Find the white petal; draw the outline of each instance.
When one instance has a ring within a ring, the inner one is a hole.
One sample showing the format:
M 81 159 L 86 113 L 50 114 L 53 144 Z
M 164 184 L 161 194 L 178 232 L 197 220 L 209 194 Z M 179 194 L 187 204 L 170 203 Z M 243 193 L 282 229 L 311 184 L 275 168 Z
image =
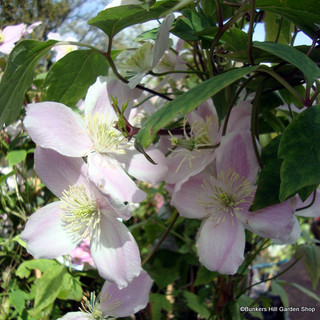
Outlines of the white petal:
M 100 236 L 95 236 L 91 235 L 90 241 L 91 245 L 91 255 L 101 277 L 117 284 L 118 288 L 125 288 L 134 278 L 140 274 L 141 268 L 141 264 L 140 255 L 137 243 L 125 225 L 116 219 L 111 217 L 109 218 L 102 214 L 101 221 L 101 229 Z
M 27 251 L 36 258 L 45 258 L 49 259 L 56 258 L 59 256 L 67 254 L 73 250 L 77 246 L 78 242 L 64 227 L 60 215 L 61 211 L 60 206 L 60 201 L 50 204 L 38 210 L 33 214 L 32 214 L 27 223 L 24 230 L 20 236 L 21 239 L 27 243 Z

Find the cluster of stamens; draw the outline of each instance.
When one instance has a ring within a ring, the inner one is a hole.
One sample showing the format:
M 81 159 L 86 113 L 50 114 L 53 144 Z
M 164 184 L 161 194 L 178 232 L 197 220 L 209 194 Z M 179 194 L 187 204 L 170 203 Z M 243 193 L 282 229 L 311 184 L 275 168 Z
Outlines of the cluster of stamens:
M 170 158 L 182 157 L 182 160 L 176 170 L 177 173 L 184 162 L 188 162 L 191 169 L 193 160 L 199 156 L 198 154 L 192 151 L 203 151 L 204 148 L 212 146 L 212 142 L 210 138 L 210 132 L 213 128 L 215 120 L 213 116 L 206 116 L 205 120 L 195 120 L 191 127 L 190 132 L 187 132 L 186 127 L 187 120 L 185 118 L 183 127 L 184 131 L 184 139 L 182 140 L 172 136 L 171 141 L 173 147 L 171 150 Z
M 98 237 L 100 233 L 100 224 L 101 214 L 99 206 L 96 201 L 89 198 L 83 186 L 79 185 L 80 186 L 70 186 L 69 190 L 63 191 L 63 195 L 61 199 L 60 207 L 62 211 L 62 216 L 61 218 L 66 228 L 76 237 L 80 240 L 84 238 L 88 237 L 89 233 L 93 233 Z
M 88 116 L 87 124 L 87 128 L 90 136 L 94 143 L 95 151 L 102 153 L 114 152 L 123 154 L 130 145 L 127 140 L 120 131 L 116 130 L 113 126 L 114 122 L 112 121 L 108 121 L 108 117 L 104 117 L 99 113 L 95 113 Z
M 252 195 L 254 191 L 254 186 L 247 180 L 232 169 L 220 172 L 215 180 L 211 175 L 209 180 L 203 180 L 202 186 L 204 193 L 199 196 L 198 204 L 203 208 L 208 217 L 217 218 L 216 223 L 218 224 L 223 219 L 225 219 L 225 214 L 235 215 L 235 210 L 242 210 L 240 206 L 246 204 L 250 205 L 252 200 Z

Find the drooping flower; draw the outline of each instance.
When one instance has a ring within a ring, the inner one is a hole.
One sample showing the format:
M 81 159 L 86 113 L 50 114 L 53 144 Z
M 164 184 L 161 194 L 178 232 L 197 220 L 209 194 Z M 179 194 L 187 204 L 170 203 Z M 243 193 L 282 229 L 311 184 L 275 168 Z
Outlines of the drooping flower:
M 153 165 L 134 149 L 133 140 L 128 141 L 120 131 L 114 128 L 118 118 L 111 101 L 110 94 L 116 96 L 120 106 L 126 103 L 128 99 L 136 97 L 137 93 L 121 82 L 103 77 L 99 77 L 95 83 L 89 89 L 85 101 L 84 119 L 80 117 L 77 113 L 60 103 L 50 102 L 45 102 L 28 105 L 27 113 L 24 124 L 30 136 L 39 146 L 55 150 L 63 155 L 71 157 L 83 157 L 88 156 L 89 172 L 90 177 L 103 192 L 112 196 L 121 202 L 140 202 L 145 198 L 145 194 L 141 191 L 127 174 L 128 173 L 138 179 L 151 183 L 155 183 L 161 180 L 167 170 L 164 157 L 161 152 L 155 149 L 149 149 L 150 155 L 159 165 Z
M 115 208 L 110 205 L 109 198 L 101 193 L 93 183 L 87 179 L 88 171 L 87 164 L 80 158 L 65 157 L 53 150 L 37 147 L 35 151 L 35 167 L 38 175 L 42 181 L 60 200 L 37 210 L 29 219 L 24 230 L 21 235 L 21 239 L 27 243 L 27 251 L 35 257 L 52 259 L 69 253 L 84 239 L 88 238 L 90 242 L 91 255 L 100 275 L 104 278 L 114 282 L 120 287 L 125 287 L 140 273 L 141 267 L 139 249 L 131 233 L 119 218 L 126 220 L 131 217 L 130 205 Z M 124 190 L 127 185 L 123 185 Z
M 188 218 L 196 218 L 203 219 L 197 238 L 198 251 L 200 262 L 210 270 L 226 274 L 235 274 L 244 259 L 245 235 L 244 229 L 247 229 L 263 237 L 284 239 L 291 232 L 293 225 L 293 215 L 295 208 L 290 200 L 254 212 L 248 211 L 254 198 L 256 186 L 255 187 L 258 165 L 251 140 L 250 130 L 243 130 L 239 132 L 233 132 L 221 138 L 221 145 L 216 151 L 216 163 L 210 165 L 208 170 L 202 172 L 192 177 L 185 183 L 177 185 L 173 193 L 171 204 L 176 207 L 181 215 Z
M 129 81 L 129 87 L 132 88 L 136 87 L 141 81 L 146 74 L 150 71 L 157 65 L 167 49 L 168 49 L 169 37 L 169 32 L 171 28 L 173 22 L 175 18 L 172 13 L 166 17 L 160 25 L 156 41 L 154 44 L 149 42 L 147 42 L 139 48 L 124 62 L 122 66 L 126 71 L 127 75 L 132 78 Z
M 32 24 L 28 27 L 24 24 L 23 23 L 16 25 L 8 26 L 6 27 L 2 30 L 0 30 L 0 52 L 4 53 L 5 54 L 9 54 L 12 50 L 15 45 L 15 43 L 21 39 L 24 36 L 28 34 L 32 33 L 35 27 L 39 26 L 42 22 L 39 21 Z
M 134 279 L 126 288 L 120 290 L 114 283 L 107 281 L 103 285 L 102 290 L 98 298 L 93 294 L 91 294 L 91 299 L 82 305 L 82 310 L 78 312 L 71 312 L 59 319 L 62 320 L 79 320 L 114 319 L 120 317 L 127 317 L 137 312 L 146 307 L 149 299 L 149 293 L 153 282 L 149 275 L 143 270 L 142 270 L 139 276 Z

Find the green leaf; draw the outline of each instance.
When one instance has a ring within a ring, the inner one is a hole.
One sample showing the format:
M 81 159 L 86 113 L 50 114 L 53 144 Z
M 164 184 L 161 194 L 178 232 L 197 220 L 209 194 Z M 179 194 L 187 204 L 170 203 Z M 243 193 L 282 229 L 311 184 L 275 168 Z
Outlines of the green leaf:
M 306 78 L 310 85 L 317 79 L 320 77 L 320 70 L 316 64 L 306 55 L 300 51 L 292 47 L 282 44 L 278 43 L 266 42 L 253 42 L 253 46 L 273 54 L 290 63 L 296 67 L 302 72 L 303 72 Z
M 291 39 L 291 33 L 293 30 L 293 26 L 291 22 L 278 15 L 270 12 L 266 12 L 264 20 L 265 24 L 266 37 L 265 40 L 267 41 L 276 42 L 288 45 L 290 43 Z
M 205 318 L 208 319 L 210 315 L 210 311 L 209 310 L 205 305 L 205 303 L 203 303 L 199 300 L 198 296 L 188 291 L 184 291 L 183 294 L 187 302 L 187 306 L 191 309 Z
M 254 67 L 249 67 L 234 69 L 205 81 L 165 105 L 148 119 L 138 133 L 135 140 L 135 145 L 136 149 L 143 153 L 146 148 L 150 145 L 156 136 L 157 132 L 168 125 L 177 117 L 183 116 L 190 112 L 200 105 L 204 101 L 235 81 L 241 78 L 251 72 L 257 69 L 255 65 Z
M 2 77 L 0 85 L 0 128 L 5 122 L 6 126 L 16 120 L 19 115 L 23 102 L 26 90 L 31 86 L 33 78 L 34 69 L 39 60 L 46 52 L 52 48 L 57 41 L 51 40 L 44 42 L 33 40 L 23 40 L 17 44 L 9 55 L 7 67 Z
M 219 274 L 218 272 L 214 272 L 210 271 L 203 266 L 201 266 L 198 271 L 197 274 L 196 281 L 195 279 L 194 285 L 197 286 L 205 284 L 207 284 L 217 277 Z
M 255 211 L 280 202 L 279 198 L 280 180 L 280 171 L 282 160 L 278 158 L 277 154 L 278 152 L 278 148 L 281 136 L 278 136 L 271 141 L 262 151 L 262 155 L 261 156 L 264 167 L 259 174 L 258 185 L 254 200 L 252 206 L 249 210 Z
M 312 285 L 314 290 L 316 290 L 320 277 L 320 247 L 319 247 L 314 244 L 310 245 L 302 244 L 297 248 L 295 255 L 296 258 L 302 258 L 302 261 L 312 281 Z
M 288 307 L 289 306 L 289 302 L 288 297 L 286 292 L 283 288 L 279 283 L 278 281 L 274 280 L 272 280 L 271 283 L 271 289 L 274 295 L 279 295 L 283 304 L 284 307 Z
M 44 272 L 51 268 L 56 266 L 60 266 L 60 265 L 57 261 L 53 260 L 44 259 L 40 259 L 38 260 L 29 260 L 22 263 L 18 268 L 16 272 L 16 275 L 21 278 L 27 278 L 30 276 L 31 270 L 37 269 L 41 271 L 42 272 Z
M 98 76 L 103 75 L 103 76 L 107 75 L 109 65 L 101 53 L 93 50 L 79 50 L 71 52 L 58 61 L 52 66 L 47 75 L 44 83 L 44 87 L 47 87 L 47 100 L 59 102 L 71 107 L 75 106 L 79 99 L 84 98 L 88 89 L 95 81 Z
M 41 278 L 36 279 L 35 284 L 36 284 L 35 305 L 34 310 L 41 310 L 49 306 L 58 296 L 61 288 L 61 284 L 63 280 L 63 277 L 66 272 L 66 268 L 61 265 L 57 266 L 53 266 L 45 272 L 43 274 Z
M 224 306 L 223 311 L 223 317 L 224 319 L 241 320 L 240 309 L 240 307 L 237 301 L 230 301 Z
M 213 26 L 202 13 L 190 9 L 186 9 L 182 11 L 184 17 L 178 19 L 173 30 L 171 32 L 182 39 L 186 41 L 197 41 L 201 39 L 200 35 L 196 34 L 210 27 L 210 35 L 212 34 L 212 30 L 211 30 Z M 214 28 L 215 32 L 217 32 L 219 28 Z
M 317 301 L 318 302 L 320 302 L 320 298 L 316 294 L 302 286 L 296 283 L 290 283 L 290 285 L 296 288 L 311 298 Z
M 166 296 L 161 294 L 155 293 L 151 293 L 149 297 L 149 300 L 152 306 L 152 312 L 153 320 L 160 320 L 161 318 L 161 310 L 171 311 L 172 310 L 172 306 Z
M 9 292 L 9 299 L 12 306 L 17 310 L 21 316 L 25 308 L 25 300 L 29 299 L 28 298 L 28 294 L 23 291 L 19 289 L 16 289 L 16 290 Z
M 301 189 L 308 186 L 320 184 L 320 105 L 315 105 L 304 111 L 296 117 L 286 129 L 282 136 L 279 147 L 279 157 L 284 159 L 281 168 L 280 177 L 281 175 L 280 196 L 280 201 L 283 201 L 293 195 Z
M 83 295 L 83 291 L 80 283 L 79 280 L 67 272 L 63 274 L 63 277 L 61 283 L 61 287 L 58 296 L 59 299 L 66 300 L 70 300 L 81 301 Z
M 27 155 L 27 154 L 26 150 L 16 150 L 8 152 L 5 158 L 8 162 L 10 167 L 12 167 L 20 162 L 25 160 Z
M 318 185 L 310 185 L 312 186 L 308 186 L 303 188 L 298 191 L 298 194 L 300 198 L 303 202 L 309 198 L 313 192 L 317 189 Z
M 320 24 L 320 2 L 317 0 L 306 0 L 302 1 L 298 0 L 294 1 L 295 0 L 256 0 L 255 7 L 268 12 L 272 12 L 278 14 L 292 22 L 300 29 L 302 30 L 312 38 L 315 34 L 317 32 L 317 28 L 316 24 Z
M 148 10 L 143 7 L 139 5 L 124 5 L 107 9 L 102 11 L 95 17 L 88 22 L 91 25 L 93 25 L 99 28 L 107 34 L 112 39 L 117 33 L 126 28 L 133 25 L 160 18 L 163 14 L 172 8 L 177 4 L 177 1 L 171 0 L 167 0 L 165 1 L 158 1 Z
M 0 184 L 4 183 L 8 177 L 9 177 L 15 174 L 16 173 L 16 169 L 13 170 L 7 174 L 5 175 L 0 175 Z

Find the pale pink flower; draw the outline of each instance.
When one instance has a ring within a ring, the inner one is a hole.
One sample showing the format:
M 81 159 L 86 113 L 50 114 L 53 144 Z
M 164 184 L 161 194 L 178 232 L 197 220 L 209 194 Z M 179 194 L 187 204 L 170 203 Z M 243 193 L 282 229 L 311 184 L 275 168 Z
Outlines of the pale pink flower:
M 120 290 L 115 284 L 108 281 L 105 282 L 102 288 L 102 290 L 97 299 L 93 293 L 91 296 L 91 300 L 86 302 L 86 305 L 82 304 L 83 308 L 82 311 L 68 313 L 59 320 L 82 320 L 103 319 L 107 319 L 127 317 L 145 308 L 149 300 L 149 295 L 153 282 L 149 275 L 142 269 L 140 275 L 134 279 L 126 288 Z
M 90 244 L 88 240 L 87 239 L 83 239 L 83 241 L 74 249 L 70 252 L 70 255 L 72 259 L 72 263 L 76 265 L 82 266 L 86 263 L 91 264 L 89 265 L 94 266 L 94 264 L 90 251 Z
M 54 47 L 53 48 L 52 50 L 56 53 L 55 60 L 56 61 L 60 60 L 64 56 L 72 51 L 77 50 L 78 46 L 67 43 L 70 42 L 77 42 L 77 39 L 73 37 L 70 36 L 62 38 L 60 34 L 58 33 L 50 32 L 47 37 L 50 39 L 55 40 L 63 42 L 61 43 L 65 42 L 65 44 L 58 45 Z
M 37 174 L 43 182 L 60 200 L 39 209 L 30 217 L 20 238 L 26 242 L 28 252 L 37 258 L 46 258 L 51 259 L 70 253 L 84 238 L 89 238 L 91 255 L 100 275 L 104 278 L 114 282 L 121 288 L 125 287 L 140 273 L 141 265 L 139 250 L 136 242 L 128 229 L 118 218 L 126 220 L 131 217 L 131 211 L 124 207 L 115 208 L 110 205 L 109 198 L 102 195 L 95 185 L 87 179 L 88 171 L 87 164 L 80 158 L 65 157 L 53 150 L 37 147 L 35 151 L 35 166 Z M 123 188 L 127 188 L 124 183 Z
M 221 138 L 221 145 L 216 151 L 216 163 L 209 166 L 211 171 L 206 170 L 192 177 L 185 183 L 177 185 L 173 193 L 171 204 L 176 207 L 183 217 L 203 219 L 197 240 L 198 252 L 200 261 L 207 269 L 225 274 L 235 274 L 244 259 L 245 235 L 244 229 L 247 229 L 263 237 L 283 239 L 289 235 L 293 226 L 294 206 L 290 200 L 254 212 L 248 211 L 254 198 L 256 188 L 255 184 L 258 170 L 258 165 L 252 144 L 250 130 L 243 130 L 239 132 L 233 132 Z
M 145 197 L 145 193 L 141 191 L 127 174 L 128 173 L 138 179 L 152 183 L 158 183 L 167 171 L 164 155 L 160 151 L 151 148 L 147 152 L 159 165 L 152 165 L 144 156 L 134 149 L 133 140 L 128 141 L 119 130 L 114 127 L 118 119 L 117 115 L 112 105 L 110 94 L 117 97 L 119 107 L 136 97 L 137 93 L 121 82 L 103 77 L 99 77 L 94 85 L 89 88 L 85 101 L 84 119 L 63 104 L 54 102 L 45 102 L 28 105 L 24 124 L 31 138 L 41 147 L 50 148 L 66 156 L 73 157 L 88 157 L 90 179 L 96 183 L 100 190 L 112 196 L 121 202 L 141 202 Z
M 131 77 L 128 84 L 131 89 L 137 86 L 149 71 L 156 67 L 160 60 L 163 56 L 169 45 L 169 39 L 170 31 L 173 22 L 175 18 L 173 12 L 164 19 L 159 28 L 158 35 L 155 43 L 146 42 L 146 43 L 135 51 L 122 65 L 128 75 Z
M 5 27 L 3 30 L 0 30 L 0 52 L 1 52 L 5 54 L 9 54 L 12 50 L 15 45 L 15 43 L 21 39 L 24 36 L 31 33 L 34 29 L 36 27 L 42 23 L 42 22 L 39 21 L 32 24 L 28 27 L 24 24 L 22 23 L 18 25 L 14 25 Z

